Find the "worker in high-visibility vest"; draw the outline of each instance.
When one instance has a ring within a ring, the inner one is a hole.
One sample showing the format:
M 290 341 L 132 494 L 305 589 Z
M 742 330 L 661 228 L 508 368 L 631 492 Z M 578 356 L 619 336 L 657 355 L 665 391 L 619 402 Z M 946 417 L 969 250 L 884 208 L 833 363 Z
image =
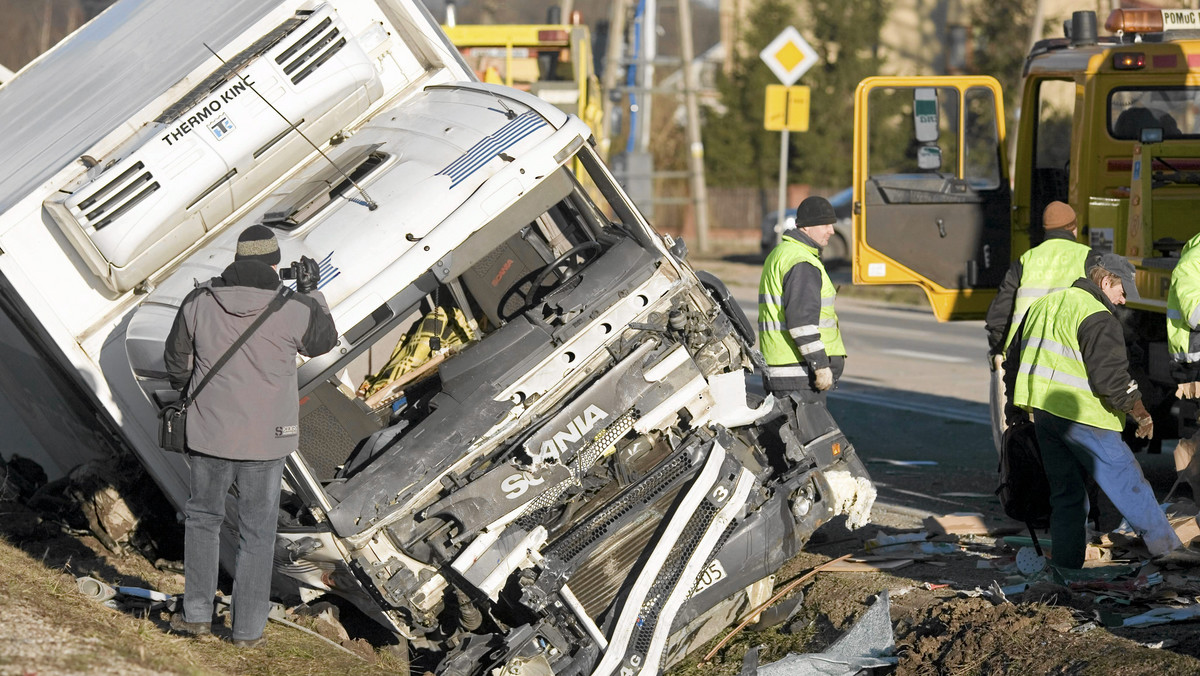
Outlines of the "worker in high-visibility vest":
M 993 438 L 998 451 L 1004 427 L 1002 414 L 1003 390 L 1003 371 L 1001 365 L 1004 353 L 1029 306 L 1039 298 L 1049 293 L 1067 288 L 1085 273 L 1083 265 L 1090 250 L 1088 246 L 1077 241 L 1078 235 L 1076 213 L 1070 206 L 1060 201 L 1054 201 L 1045 207 L 1042 220 L 1046 238 L 1041 243 L 1025 252 L 1019 259 L 1011 264 L 987 312 L 985 323 L 989 345 L 989 361 L 993 374 L 990 400 L 993 419 Z
M 1135 419 L 1139 439 L 1153 436 L 1153 421 L 1142 402 L 1137 382 L 1130 376 L 1122 326 L 1112 312 L 1128 298 L 1138 299 L 1133 267 L 1124 257 L 1113 253 L 1095 254 L 1088 257 L 1087 275 L 1064 290 L 1044 296 L 1030 306 L 1006 354 L 1005 366 L 1010 420 L 1031 413 L 1050 487 L 1052 558 L 1057 567 L 1081 568 L 1086 554 L 1086 521 L 1089 509 L 1085 480 L 1091 476 L 1144 541 L 1150 553 L 1167 561 L 1192 561 L 1161 510 L 1134 456 L 1121 437 L 1127 413 Z
M 1168 348 L 1171 355 L 1171 374 L 1178 384 L 1176 394 L 1179 399 L 1200 399 L 1200 234 L 1192 237 L 1182 249 L 1179 260 L 1172 273 L 1167 299 L 1167 330 Z M 1194 499 L 1200 499 L 1200 454 L 1195 453 L 1200 445 L 1200 432 L 1190 438 L 1180 440 L 1174 451 L 1175 465 L 1181 479 L 1191 486 Z
M 812 196 L 803 200 L 797 208 L 795 226 L 784 232 L 779 243 L 765 259 L 759 290 L 759 344 L 765 360 L 764 387 L 779 398 L 788 397 L 796 402 L 802 444 L 838 427 L 825 406 L 826 393 L 833 388 L 843 371 L 846 352 L 842 340 L 834 304 L 836 291 L 820 258 L 820 249 L 829 243 L 837 218 L 830 203 L 824 197 Z

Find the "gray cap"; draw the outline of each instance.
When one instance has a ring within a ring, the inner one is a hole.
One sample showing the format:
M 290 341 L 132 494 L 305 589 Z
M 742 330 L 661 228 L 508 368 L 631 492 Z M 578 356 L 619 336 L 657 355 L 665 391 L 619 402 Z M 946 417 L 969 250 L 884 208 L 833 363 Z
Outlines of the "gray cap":
M 1141 299 L 1136 286 L 1135 273 L 1135 267 L 1123 256 L 1110 252 L 1098 252 L 1094 251 L 1088 255 L 1085 264 L 1085 270 L 1089 273 L 1095 267 L 1100 267 L 1119 277 L 1122 281 L 1127 301 L 1137 301 Z

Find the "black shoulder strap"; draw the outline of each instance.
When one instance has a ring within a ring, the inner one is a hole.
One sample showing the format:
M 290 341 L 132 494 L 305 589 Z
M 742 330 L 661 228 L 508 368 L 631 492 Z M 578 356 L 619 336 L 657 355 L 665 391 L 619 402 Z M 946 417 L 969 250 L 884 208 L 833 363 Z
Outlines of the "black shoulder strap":
M 206 374 L 194 391 L 182 401 L 184 407 L 191 403 L 211 378 L 240 348 L 271 314 L 280 309 L 295 292 L 287 286 L 281 286 L 277 294 L 255 320 L 239 337 L 221 357 Z

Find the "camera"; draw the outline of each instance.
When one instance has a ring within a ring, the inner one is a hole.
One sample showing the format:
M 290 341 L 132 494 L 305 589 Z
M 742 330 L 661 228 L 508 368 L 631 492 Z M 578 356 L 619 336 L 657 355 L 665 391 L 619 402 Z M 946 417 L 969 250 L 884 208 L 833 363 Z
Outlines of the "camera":
M 296 280 L 296 290 L 302 293 L 308 293 L 316 289 L 320 280 L 320 266 L 315 260 L 306 256 L 302 256 L 299 261 L 295 261 L 289 266 L 278 271 L 281 279 L 288 280 L 292 279 Z

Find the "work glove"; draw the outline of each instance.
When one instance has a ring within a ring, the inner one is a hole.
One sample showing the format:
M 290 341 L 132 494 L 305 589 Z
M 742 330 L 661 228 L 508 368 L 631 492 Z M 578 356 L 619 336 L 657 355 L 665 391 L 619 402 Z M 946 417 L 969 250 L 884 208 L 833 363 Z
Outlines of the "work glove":
M 989 354 L 989 362 L 991 371 L 994 372 L 1001 370 L 1004 359 L 1004 354 Z
M 1200 398 L 1200 382 L 1190 382 L 1186 383 L 1182 383 L 1178 385 L 1175 395 L 1178 399 L 1191 399 Z
M 1140 399 L 1135 402 L 1131 413 L 1138 425 L 1136 433 L 1136 438 L 1149 439 L 1153 436 L 1153 420 Z
M 819 368 L 815 372 L 815 386 L 818 391 L 826 391 L 831 389 L 834 384 L 834 378 L 830 367 Z

